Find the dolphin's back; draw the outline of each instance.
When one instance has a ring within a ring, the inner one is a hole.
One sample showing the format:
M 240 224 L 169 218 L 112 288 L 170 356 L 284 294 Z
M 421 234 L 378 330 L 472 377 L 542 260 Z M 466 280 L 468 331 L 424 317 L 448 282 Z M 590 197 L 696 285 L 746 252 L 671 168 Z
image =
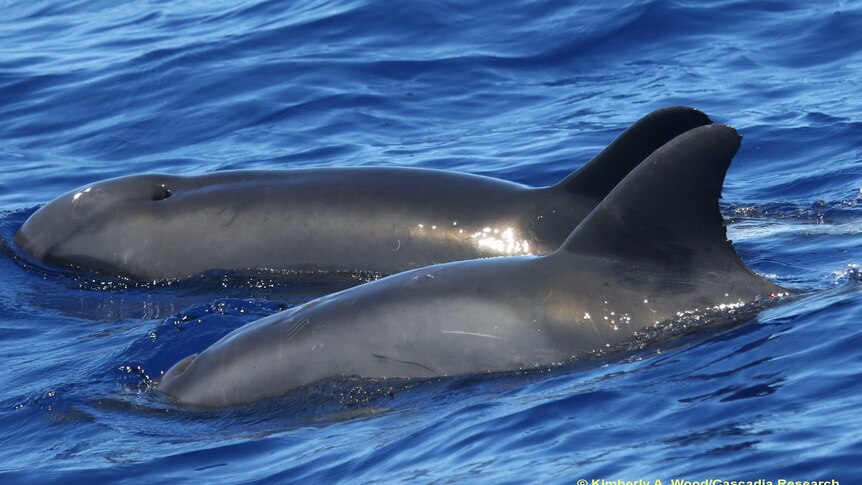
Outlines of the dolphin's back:
M 488 257 L 551 253 L 558 248 L 575 226 L 646 156 L 678 134 L 711 121 L 704 114 L 691 108 L 673 107 L 659 110 L 639 120 L 592 160 L 556 186 L 537 188 L 477 175 L 425 169 L 385 167 L 322 168 L 275 171 L 229 171 L 190 177 L 153 174 L 124 177 L 95 183 L 59 197 L 33 214 L 16 234 L 15 241 L 25 252 L 47 263 L 76 266 L 141 280 L 188 277 L 209 270 L 252 270 L 393 273 L 437 263 Z

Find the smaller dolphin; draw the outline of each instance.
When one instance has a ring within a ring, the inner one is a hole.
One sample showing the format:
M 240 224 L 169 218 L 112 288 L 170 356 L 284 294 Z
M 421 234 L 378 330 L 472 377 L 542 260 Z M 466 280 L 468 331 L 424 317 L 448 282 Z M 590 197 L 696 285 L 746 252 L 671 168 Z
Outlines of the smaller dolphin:
M 38 260 L 51 264 L 74 266 L 138 280 L 177 279 L 212 270 L 271 270 L 393 273 L 437 263 L 495 256 L 548 253 L 558 248 L 572 230 L 628 172 L 659 147 L 682 132 L 711 122 L 707 116 L 693 108 L 673 107 L 655 111 L 631 126 L 600 154 L 554 187 L 536 188 L 486 177 L 435 170 L 399 168 L 354 168 L 219 172 L 200 176 L 138 175 L 98 182 L 63 195 L 36 211 L 14 236 L 18 246 Z
M 208 407 L 230 406 L 282 395 L 290 390 L 328 377 L 407 378 L 525 369 L 589 355 L 632 338 L 635 332 L 676 316 L 678 312 L 751 302 L 758 296 L 786 293 L 783 289 L 751 272 L 741 261 L 726 237 L 718 202 L 725 173 L 741 139 L 731 127 L 714 125 L 696 128 L 673 139 L 627 175 L 552 254 L 455 262 L 406 272 L 361 285 L 256 321 L 232 332 L 202 352 L 182 360 L 165 373 L 156 389 L 185 404 Z

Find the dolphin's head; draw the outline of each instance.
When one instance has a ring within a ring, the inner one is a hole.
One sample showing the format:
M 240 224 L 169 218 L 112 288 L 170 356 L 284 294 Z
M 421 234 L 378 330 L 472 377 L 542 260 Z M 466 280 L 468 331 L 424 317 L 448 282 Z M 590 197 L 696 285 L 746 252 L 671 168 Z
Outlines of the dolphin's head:
M 156 389 L 176 402 L 184 406 L 208 408 L 209 407 L 221 407 L 241 404 L 247 402 L 242 397 L 257 376 L 256 369 L 244 362 L 241 354 L 237 353 L 226 354 L 224 350 L 219 351 L 211 348 L 200 354 L 192 354 L 176 363 L 165 372 L 158 381 Z M 232 377 L 237 375 L 245 377 L 245 379 Z
M 237 406 L 280 397 L 294 390 L 323 379 L 357 374 L 361 370 L 375 377 L 392 370 L 391 366 L 403 366 L 414 367 L 420 365 L 410 362 L 393 361 L 370 350 L 368 346 L 355 344 L 370 337 L 346 338 L 342 331 L 357 311 L 342 298 L 333 300 L 339 316 L 334 321 L 313 312 L 311 319 L 320 316 L 321 322 L 310 323 L 310 319 L 304 317 L 311 309 L 323 304 L 317 301 L 265 317 L 235 330 L 204 350 L 181 359 L 160 376 L 154 390 L 180 406 L 195 408 L 220 408 Z M 360 367 L 343 374 L 340 370 L 351 362 Z M 379 331 L 386 332 L 388 327 L 384 325 Z
M 118 261 L 122 261 L 122 238 L 130 237 L 128 228 L 159 216 L 157 206 L 173 195 L 171 187 L 178 177 L 163 175 L 138 175 L 107 180 L 82 187 L 61 196 L 42 207 L 30 216 L 14 237 L 16 244 L 34 258 L 50 264 L 86 266 L 93 269 L 114 272 Z
M 157 390 L 184 405 L 196 407 L 226 407 L 256 401 L 279 395 L 284 387 L 295 387 L 303 375 L 302 368 L 307 372 L 313 372 L 314 365 L 307 360 L 303 360 L 303 347 L 291 347 L 290 351 L 285 351 L 285 345 L 292 340 L 284 337 L 282 321 L 294 322 L 297 326 L 288 335 L 295 335 L 308 323 L 291 317 L 303 308 L 302 306 L 269 316 L 257 321 L 254 327 L 240 327 L 203 351 L 180 360 L 164 373 L 159 380 Z M 294 372 L 286 373 L 284 369 L 293 369 Z

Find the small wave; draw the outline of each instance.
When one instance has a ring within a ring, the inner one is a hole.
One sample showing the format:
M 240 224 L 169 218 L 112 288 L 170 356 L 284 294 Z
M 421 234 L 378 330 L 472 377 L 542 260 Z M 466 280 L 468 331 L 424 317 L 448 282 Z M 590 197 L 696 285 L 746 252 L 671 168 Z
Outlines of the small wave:
M 843 269 L 833 271 L 833 280 L 834 284 L 851 283 L 858 283 L 862 282 L 862 266 L 857 263 L 850 263 Z
M 817 200 L 810 204 L 778 203 L 743 204 L 724 205 L 721 212 L 728 221 L 728 236 L 731 240 L 738 241 L 761 238 L 768 238 L 788 233 L 794 233 L 804 235 L 850 235 L 862 233 L 862 207 L 857 199 L 830 202 Z

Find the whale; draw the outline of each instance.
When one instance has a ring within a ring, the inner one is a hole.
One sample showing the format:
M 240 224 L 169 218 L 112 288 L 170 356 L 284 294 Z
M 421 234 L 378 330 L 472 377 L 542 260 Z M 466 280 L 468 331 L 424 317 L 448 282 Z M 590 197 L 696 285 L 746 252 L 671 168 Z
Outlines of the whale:
M 344 377 L 379 378 L 422 378 L 520 370 L 587 358 L 631 340 L 636 334 L 687 313 L 739 306 L 785 295 L 788 291 L 751 271 L 739 258 L 727 236 L 718 205 L 725 173 L 742 140 L 734 128 L 708 124 L 680 134 L 636 166 L 572 232 L 559 249 L 549 254 L 483 259 L 446 263 L 404 272 L 335 293 L 248 324 L 233 331 L 209 347 L 176 363 L 162 375 L 156 390 L 183 405 L 208 408 L 239 405 L 276 397 L 324 379 Z
M 669 107 L 650 113 L 631 126 L 594 158 L 554 186 L 537 188 L 484 176 L 417 168 L 379 167 L 330 168 L 257 171 L 250 170 L 228 171 L 192 176 L 157 174 L 132 175 L 90 184 L 58 197 L 32 214 L 13 237 L 18 247 L 37 261 L 51 265 L 71 267 L 142 281 L 188 278 L 209 270 L 350 273 L 390 274 L 440 263 L 489 257 L 550 253 L 558 248 L 577 224 L 636 166 L 658 148 L 681 133 L 712 122 L 704 113 L 689 107 Z

